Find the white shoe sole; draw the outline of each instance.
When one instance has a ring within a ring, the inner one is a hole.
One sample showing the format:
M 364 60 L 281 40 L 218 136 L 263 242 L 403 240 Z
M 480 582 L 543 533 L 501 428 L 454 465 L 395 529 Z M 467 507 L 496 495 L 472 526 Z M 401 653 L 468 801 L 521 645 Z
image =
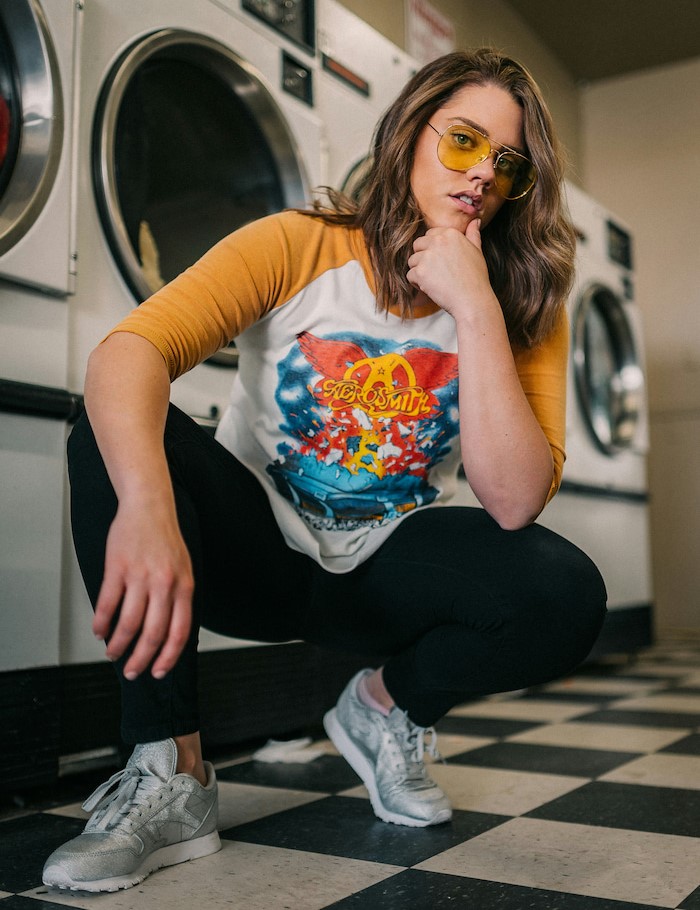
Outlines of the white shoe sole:
M 336 709 L 334 708 L 325 714 L 323 721 L 326 732 L 336 748 L 362 780 L 368 792 L 371 804 L 375 815 L 383 821 L 405 826 L 418 827 L 425 827 L 445 823 L 451 819 L 452 813 L 450 809 L 441 810 L 433 819 L 425 820 L 393 812 L 387 809 L 383 804 L 379 794 L 373 769 L 370 763 L 349 737 L 337 718 Z
M 75 881 L 59 866 L 51 866 L 44 870 L 43 881 L 46 886 L 62 890 L 97 892 L 113 892 L 123 889 L 127 889 L 141 882 L 150 874 L 161 868 L 199 858 L 215 853 L 222 848 L 218 832 L 214 831 L 208 835 L 160 848 L 149 855 L 140 866 L 127 876 L 119 876 L 91 881 Z

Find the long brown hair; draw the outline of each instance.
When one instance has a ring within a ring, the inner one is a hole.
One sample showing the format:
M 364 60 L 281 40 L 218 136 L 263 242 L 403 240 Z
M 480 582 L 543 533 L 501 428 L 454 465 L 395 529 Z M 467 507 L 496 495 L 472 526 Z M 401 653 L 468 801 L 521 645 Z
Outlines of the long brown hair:
M 398 306 L 405 318 L 411 315 L 415 290 L 405 278 L 413 241 L 427 230 L 410 187 L 416 139 L 434 113 L 464 86 L 492 84 L 503 88 L 521 105 L 526 152 L 539 172 L 536 185 L 526 198 L 505 203 L 483 233 L 482 245 L 493 287 L 503 310 L 512 344 L 529 348 L 549 335 L 569 291 L 573 276 L 575 241 L 573 231 L 561 208 L 561 187 L 564 165 L 548 108 L 534 79 L 522 65 L 490 48 L 454 52 L 430 62 L 414 75 L 381 119 L 375 131 L 370 159 L 357 201 L 333 189 L 325 189 L 331 208 L 318 202 L 309 214 L 337 224 L 361 227 L 368 249 L 376 280 L 378 307 Z

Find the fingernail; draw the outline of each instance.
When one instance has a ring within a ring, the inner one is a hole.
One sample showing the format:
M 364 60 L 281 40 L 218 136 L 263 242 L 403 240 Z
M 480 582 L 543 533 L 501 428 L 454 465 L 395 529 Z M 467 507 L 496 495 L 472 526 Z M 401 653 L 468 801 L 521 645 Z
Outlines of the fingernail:
M 153 670 L 152 674 L 154 678 L 159 680 L 164 678 L 167 672 L 162 670 L 158 669 L 160 670 Z
M 137 672 L 130 670 L 131 671 L 126 671 L 124 672 L 124 676 L 127 680 L 132 681 L 138 676 Z

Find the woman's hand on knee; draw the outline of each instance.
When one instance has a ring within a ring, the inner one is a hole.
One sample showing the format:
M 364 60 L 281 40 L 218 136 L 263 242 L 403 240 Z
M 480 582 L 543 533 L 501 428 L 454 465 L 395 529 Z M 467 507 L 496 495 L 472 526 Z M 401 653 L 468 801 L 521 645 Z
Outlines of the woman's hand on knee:
M 174 515 L 142 507 L 134 509 L 120 506 L 107 539 L 104 579 L 96 605 L 93 630 L 97 637 L 108 641 L 106 653 L 110 661 L 120 658 L 133 643 L 133 650 L 124 667 L 124 675 L 128 678 L 135 678 L 152 664 L 151 673 L 158 679 L 173 668 L 189 638 L 192 618 L 192 597 L 194 586 L 191 561 Z

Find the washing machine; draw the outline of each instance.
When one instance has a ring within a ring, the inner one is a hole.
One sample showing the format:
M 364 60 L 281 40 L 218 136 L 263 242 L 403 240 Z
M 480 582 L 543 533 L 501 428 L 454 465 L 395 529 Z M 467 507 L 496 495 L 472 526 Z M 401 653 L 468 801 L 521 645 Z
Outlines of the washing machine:
M 322 124 L 313 102 L 316 66 L 313 3 L 261 3 L 254 0 L 201 0 L 196 4 L 183 4 L 174 0 L 85 0 L 80 100 L 78 226 L 79 276 L 75 295 L 71 298 L 68 389 L 81 393 L 88 354 L 122 317 L 197 259 L 218 240 L 245 223 L 287 207 L 307 206 L 313 187 L 322 182 Z M 211 430 L 228 402 L 237 352 L 232 344 L 173 383 L 170 400 Z M 68 544 L 64 558 L 61 663 L 72 664 L 101 660 L 103 650 L 93 639 L 85 615 L 89 608 L 72 548 Z M 232 641 L 204 632 L 200 644 L 202 651 L 230 647 Z
M 68 328 L 67 296 L 74 290 L 76 273 L 76 199 L 77 149 L 75 139 L 75 113 L 79 80 L 81 8 L 74 0 L 13 0 L 0 6 L 0 378 L 22 382 L 61 386 L 65 384 Z
M 203 0 L 195 5 L 168 0 L 119 0 L 86 0 L 84 12 L 80 144 L 79 229 L 80 281 L 71 309 L 70 388 L 81 389 L 88 353 L 117 321 L 157 288 L 174 277 L 223 236 L 248 221 L 285 207 L 306 205 L 312 186 L 321 181 L 321 123 L 312 102 L 315 61 L 312 39 L 307 45 L 298 29 L 304 4 L 261 3 L 244 0 Z M 205 418 L 226 405 L 235 358 L 233 345 L 173 384 L 172 399 L 187 412 Z M 267 23 L 261 13 L 275 9 L 281 14 Z
M 325 127 L 325 152 L 327 164 L 328 185 L 354 195 L 360 190 L 375 127 L 381 116 L 418 68 L 416 61 L 336 0 L 316 0 L 319 65 L 317 88 L 318 109 Z
M 571 336 L 567 383 L 566 458 L 560 490 L 539 517 L 537 522 L 563 535 L 584 550 L 598 566 L 607 586 L 609 614 L 593 654 L 615 651 L 628 652 L 649 644 L 653 637 L 653 609 L 647 468 L 649 436 L 643 328 L 639 306 L 635 298 L 633 240 L 629 227 L 577 186 L 567 181 L 564 192 L 577 237 L 575 281 L 568 302 Z M 478 504 L 465 479 L 461 479 L 458 500 L 464 504 Z
M 81 14 L 77 0 L 14 0 L 0 4 L 0 278 L 61 295 L 73 291 L 75 278 L 75 174 L 74 111 L 77 88 Z
M 64 512 L 65 417 L 72 404 L 67 391 L 68 299 L 75 286 L 76 258 L 76 160 L 75 123 L 82 13 L 76 0 L 12 0 L 0 4 L 0 477 L 0 601 L 0 672 L 55 664 L 58 660 Z
M 570 214 L 577 236 L 576 276 L 569 302 L 571 333 L 567 404 L 567 453 L 561 489 L 541 515 L 540 522 L 567 536 L 593 558 L 605 579 L 608 595 L 609 617 L 597 650 L 631 650 L 650 643 L 653 636 L 653 599 L 650 538 L 648 473 L 649 425 L 643 323 L 635 292 L 634 254 L 632 233 L 622 220 L 572 182 L 564 186 Z
M 313 105 L 315 38 L 311 4 L 261 4 L 246 0 L 205 0 L 195 5 L 169 0 L 13 0 L 0 6 L 0 462 L 4 478 L 0 514 L 0 575 L 7 600 L 0 630 L 0 672 L 101 655 L 83 621 L 87 602 L 70 543 L 65 472 L 65 444 L 70 422 L 78 414 L 88 354 L 109 329 L 158 286 L 176 275 L 223 235 L 252 219 L 287 206 L 304 206 L 321 177 L 321 123 Z M 174 384 L 172 398 L 183 409 L 213 428 L 218 413 L 227 403 L 236 357 L 235 348 L 223 350 Z M 26 634 L 27 627 L 45 630 L 39 643 Z

